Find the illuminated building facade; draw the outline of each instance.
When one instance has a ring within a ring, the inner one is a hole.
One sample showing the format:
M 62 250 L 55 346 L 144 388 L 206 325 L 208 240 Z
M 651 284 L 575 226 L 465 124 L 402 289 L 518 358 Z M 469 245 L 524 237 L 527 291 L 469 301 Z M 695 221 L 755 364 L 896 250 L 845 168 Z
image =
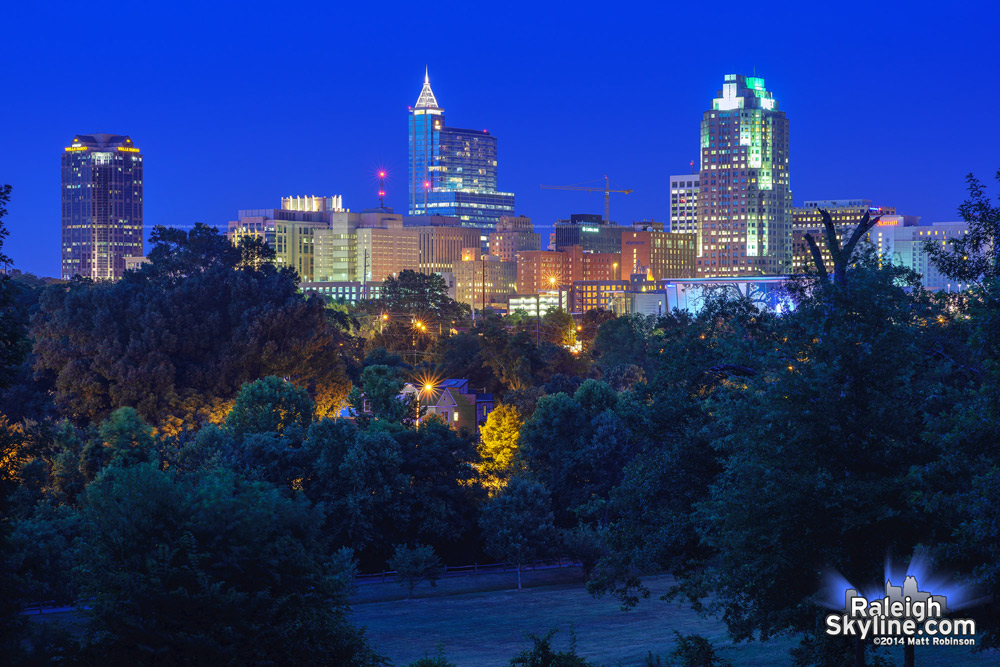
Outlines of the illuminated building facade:
M 521 251 L 540 250 L 541 235 L 533 231 L 533 226 L 530 218 L 521 216 L 502 216 L 497 226 L 497 231 L 489 233 L 489 240 L 488 244 L 489 254 L 498 257 L 503 261 L 512 262 L 516 260 L 517 253 Z
M 872 201 L 867 199 L 808 200 L 800 207 L 793 208 L 793 250 L 792 273 L 802 273 L 816 269 L 805 235 L 811 234 L 819 249 L 825 265 L 829 271 L 832 264 L 832 257 L 829 252 L 825 228 L 820 210 L 825 210 L 829 213 L 837 231 L 837 237 L 842 245 L 862 220 L 866 212 L 872 217 L 880 216 L 880 220 L 876 227 L 869 233 L 869 238 L 881 228 L 918 225 L 919 217 L 897 215 L 895 207 L 883 207 L 873 206 Z
M 469 228 L 442 226 L 423 226 L 416 228 L 419 232 L 419 270 L 424 273 L 439 273 L 451 271 L 454 263 L 462 260 L 463 250 L 467 248 L 480 248 L 480 234 L 478 230 Z
M 120 278 L 126 268 L 125 257 L 143 257 L 143 155 L 128 136 L 106 134 L 76 135 L 71 145 L 65 148 L 61 158 L 61 277 L 66 280 L 78 275 L 96 280 Z
M 307 294 L 315 294 L 323 296 L 334 302 L 352 304 L 361 301 L 381 298 L 381 283 L 366 284 L 356 281 L 336 281 L 334 282 L 305 282 L 299 283 L 300 290 Z
M 408 190 L 410 215 L 442 215 L 458 217 L 464 226 L 494 230 L 501 216 L 514 214 L 514 194 L 497 191 L 497 139 L 487 131 L 446 127 L 444 111 L 438 104 L 425 72 L 424 84 L 415 106 L 409 109 L 409 173 Z
M 560 251 L 522 251 L 517 254 L 517 294 L 529 294 L 570 285 L 576 281 L 585 280 L 607 281 L 616 279 L 619 271 L 621 256 L 617 253 L 587 253 L 579 246 L 571 246 Z
M 484 295 L 486 306 L 506 304 L 508 296 L 516 292 L 516 262 L 501 260 L 498 256 L 482 255 L 474 250 L 470 252 L 467 250 L 460 261 L 455 262 L 453 272 L 455 283 L 455 300 L 479 309 L 483 309 Z
M 670 232 L 698 233 L 697 215 L 698 211 L 697 207 L 699 187 L 699 174 L 689 174 L 677 176 L 670 176 Z
M 590 280 L 588 281 L 575 281 L 572 285 L 572 293 L 571 302 L 573 306 L 572 312 L 584 312 L 597 309 L 610 309 L 611 301 L 614 294 L 630 290 L 630 280 Z
M 725 76 L 723 87 L 702 119 L 699 185 L 697 206 L 698 262 L 698 276 L 715 277 L 779 275 L 792 270 L 792 196 L 789 179 L 789 122 L 762 78 L 731 74 Z
M 531 294 L 513 294 L 508 299 L 508 314 L 513 314 L 520 311 L 532 318 L 543 316 L 553 309 L 564 308 L 570 303 L 570 290 L 552 290 Z
M 354 274 L 360 282 L 381 284 L 387 277 L 396 275 L 403 270 L 420 271 L 420 228 L 400 228 L 358 228 L 356 232 L 356 250 Z
M 696 234 L 637 229 L 622 232 L 620 278 L 627 281 L 635 273 L 647 273 L 652 281 L 667 278 L 695 278 L 696 268 Z
M 333 278 L 328 275 L 320 276 L 317 270 L 316 233 L 331 230 L 331 221 L 338 216 L 351 215 L 342 208 L 341 196 L 327 197 L 284 197 L 281 209 L 246 209 L 238 211 L 238 220 L 229 222 L 227 236 L 235 244 L 244 236 L 253 236 L 261 238 L 275 251 L 275 262 L 277 266 L 295 269 L 302 281 L 339 279 L 348 280 L 349 276 L 345 275 Z M 323 249 L 330 248 L 331 237 L 327 237 Z M 322 271 L 328 273 L 328 267 L 323 266 Z M 344 239 L 349 242 L 349 235 Z
M 962 237 L 968 233 L 968 222 L 940 222 L 929 225 L 878 225 L 869 232 L 868 237 L 882 257 L 895 265 L 909 268 L 920 274 L 922 286 L 927 290 L 953 292 L 968 289 L 970 285 L 958 282 L 942 274 L 931 260 L 926 248 L 929 243 L 948 249 L 952 240 Z

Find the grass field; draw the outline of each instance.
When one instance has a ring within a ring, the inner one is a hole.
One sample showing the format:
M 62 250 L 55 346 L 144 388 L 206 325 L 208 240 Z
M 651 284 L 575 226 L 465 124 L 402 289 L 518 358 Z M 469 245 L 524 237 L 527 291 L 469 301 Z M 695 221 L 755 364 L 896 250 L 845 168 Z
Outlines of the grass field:
M 793 638 L 782 638 L 765 643 L 755 642 L 734 645 L 728 640 L 722 622 L 703 618 L 688 609 L 655 599 L 669 587 L 669 577 L 654 577 L 647 581 L 653 596 L 630 612 L 622 612 L 614 599 L 594 599 L 585 592 L 579 571 L 568 568 L 526 573 L 526 590 L 518 592 L 513 574 L 495 574 L 445 579 L 435 588 L 419 587 L 413 600 L 405 600 L 401 587 L 392 583 L 363 585 L 353 603 L 353 620 L 366 627 L 378 650 L 400 667 L 427 655 L 436 655 L 440 644 L 449 660 L 462 667 L 496 667 L 507 664 L 516 653 L 530 645 L 527 633 L 543 634 L 555 626 L 560 629 L 552 644 L 560 650 L 569 646 L 571 625 L 576 632 L 578 654 L 602 665 L 643 665 L 648 650 L 665 657 L 672 648 L 675 630 L 683 634 L 698 633 L 713 642 L 719 654 L 736 665 L 792 665 L 787 651 L 798 642 Z M 975 654 L 963 647 L 916 648 L 917 666 L 980 667 L 1000 664 L 1000 654 Z M 895 649 L 886 655 L 902 665 L 902 649 Z

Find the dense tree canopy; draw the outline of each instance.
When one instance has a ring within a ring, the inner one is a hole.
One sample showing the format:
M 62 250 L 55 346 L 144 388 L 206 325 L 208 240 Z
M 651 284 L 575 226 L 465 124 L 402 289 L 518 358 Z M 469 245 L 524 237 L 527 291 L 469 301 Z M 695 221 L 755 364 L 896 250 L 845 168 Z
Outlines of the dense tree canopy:
M 321 301 L 300 297 L 293 274 L 253 260 L 264 251 L 248 240 L 253 252 L 244 247 L 235 248 L 212 228 L 201 225 L 188 232 L 158 229 L 153 235 L 149 263 L 114 283 L 74 282 L 70 285 L 49 287 L 42 295 L 41 310 L 33 325 L 37 370 L 54 378 L 56 403 L 66 415 L 78 420 L 98 420 L 119 407 L 133 407 L 147 420 L 170 433 L 206 421 L 221 421 L 242 383 L 270 375 L 282 376 L 311 391 L 321 415 L 340 409 L 350 386 L 338 351 L 344 335 L 330 323 Z

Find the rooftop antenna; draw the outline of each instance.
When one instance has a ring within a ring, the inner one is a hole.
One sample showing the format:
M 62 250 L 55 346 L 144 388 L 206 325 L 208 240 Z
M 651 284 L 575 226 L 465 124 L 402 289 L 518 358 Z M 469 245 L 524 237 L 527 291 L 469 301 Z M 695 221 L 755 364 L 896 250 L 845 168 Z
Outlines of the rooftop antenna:
M 379 189 L 378 193 L 379 199 L 379 208 L 384 208 L 385 184 L 386 173 L 384 169 L 380 169 L 378 173 L 379 185 Z

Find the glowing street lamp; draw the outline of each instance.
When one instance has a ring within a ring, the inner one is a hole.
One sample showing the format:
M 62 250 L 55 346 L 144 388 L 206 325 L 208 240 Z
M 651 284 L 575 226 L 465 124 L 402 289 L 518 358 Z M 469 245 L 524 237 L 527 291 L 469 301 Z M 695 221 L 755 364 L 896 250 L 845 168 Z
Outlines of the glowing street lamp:
M 425 393 L 431 393 L 434 391 L 435 387 L 429 379 L 421 385 L 419 385 L 416 391 L 416 419 L 415 423 L 419 425 L 420 419 L 420 403 L 421 395 Z

